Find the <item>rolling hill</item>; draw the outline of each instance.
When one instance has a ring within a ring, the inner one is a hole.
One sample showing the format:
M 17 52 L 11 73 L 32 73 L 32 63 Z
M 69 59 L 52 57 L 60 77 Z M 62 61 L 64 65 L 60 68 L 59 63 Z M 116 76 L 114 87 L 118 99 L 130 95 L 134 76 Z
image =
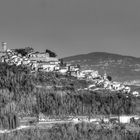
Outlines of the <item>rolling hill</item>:
M 94 52 L 92 53 L 84 54 L 67 57 L 63 58 L 64 62 L 70 63 L 73 64 L 79 64 L 81 65 L 81 69 L 89 69 L 98 70 L 100 74 L 102 74 L 106 71 L 108 75 L 112 76 L 113 79 L 117 81 L 127 81 L 140 80 L 140 58 L 129 56 L 125 56 L 117 54 L 115 54 L 104 52 Z

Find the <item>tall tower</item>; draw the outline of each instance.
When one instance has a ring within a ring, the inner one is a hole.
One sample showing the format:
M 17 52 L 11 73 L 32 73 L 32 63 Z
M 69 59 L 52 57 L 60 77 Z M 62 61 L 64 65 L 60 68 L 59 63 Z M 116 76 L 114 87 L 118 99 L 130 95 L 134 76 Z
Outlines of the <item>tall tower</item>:
M 7 43 L 5 42 L 1 42 L 2 46 L 2 51 L 6 52 L 7 48 Z
M 106 81 L 107 78 L 107 75 L 106 70 L 103 77 Z

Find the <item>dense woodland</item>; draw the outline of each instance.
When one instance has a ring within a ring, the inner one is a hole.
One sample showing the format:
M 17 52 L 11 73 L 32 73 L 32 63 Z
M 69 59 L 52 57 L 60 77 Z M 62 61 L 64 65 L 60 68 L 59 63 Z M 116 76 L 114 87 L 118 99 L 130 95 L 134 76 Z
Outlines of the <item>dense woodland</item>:
M 45 113 L 45 115 L 60 116 L 75 116 L 80 115 L 78 116 L 84 115 L 89 116 L 90 119 L 91 115 L 93 117 L 96 115 L 103 115 L 110 116 L 108 115 L 132 114 L 136 113 L 135 106 L 135 97 L 134 99 L 131 95 L 127 97 L 125 96 L 127 95 L 123 95 L 120 93 L 106 93 L 102 92 L 80 91 L 81 92 L 75 91 L 68 92 L 68 91 L 61 92 L 57 91 L 50 91 L 48 90 L 46 95 L 46 91 L 39 91 L 37 95 L 37 102 L 39 109 L 40 112 Z

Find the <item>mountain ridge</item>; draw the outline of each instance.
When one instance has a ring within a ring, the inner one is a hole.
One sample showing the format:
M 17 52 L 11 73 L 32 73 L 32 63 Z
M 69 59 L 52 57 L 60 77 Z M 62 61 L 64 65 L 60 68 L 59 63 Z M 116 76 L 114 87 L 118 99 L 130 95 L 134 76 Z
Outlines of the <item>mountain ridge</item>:
M 104 52 L 89 52 L 91 53 L 79 54 L 70 56 L 64 57 L 61 59 L 65 59 L 73 57 L 83 56 L 96 54 L 100 55 L 103 54 L 110 55 L 114 55 L 122 57 L 129 57 L 133 58 L 140 59 L 140 57 L 137 57 L 129 55 L 124 55 L 116 53 Z

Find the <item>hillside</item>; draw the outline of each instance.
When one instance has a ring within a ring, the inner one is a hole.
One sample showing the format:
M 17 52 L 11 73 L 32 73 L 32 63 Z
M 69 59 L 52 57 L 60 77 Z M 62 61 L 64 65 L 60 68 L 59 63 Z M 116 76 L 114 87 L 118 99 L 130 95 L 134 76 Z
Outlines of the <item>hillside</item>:
M 113 54 L 104 52 L 92 52 L 94 53 L 83 54 L 69 57 L 63 58 L 64 62 L 70 63 L 73 64 L 79 64 L 81 65 L 81 69 L 92 69 L 97 70 L 102 74 L 106 71 L 108 75 L 112 76 L 113 78 L 113 80 L 124 81 L 140 80 L 140 58 L 138 58 L 130 56 L 125 56 L 117 54 Z

